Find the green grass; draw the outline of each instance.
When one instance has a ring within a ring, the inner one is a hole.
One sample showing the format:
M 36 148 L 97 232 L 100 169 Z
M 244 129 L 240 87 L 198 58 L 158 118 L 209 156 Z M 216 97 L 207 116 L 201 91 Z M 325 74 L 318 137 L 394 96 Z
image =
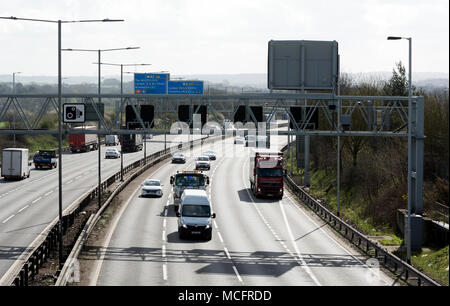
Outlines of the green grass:
M 389 225 L 375 225 L 371 217 L 364 215 L 364 203 L 361 197 L 356 194 L 354 188 L 347 189 L 342 188 L 340 194 L 341 195 L 340 208 L 341 216 L 349 220 L 355 225 L 357 229 L 370 236 L 390 236 L 392 239 L 378 239 L 379 243 L 386 246 L 401 246 L 403 243 L 403 238 L 397 236 L 394 229 Z M 422 271 L 434 279 L 445 285 L 449 286 L 449 271 L 445 269 L 449 266 L 449 246 L 438 250 L 425 250 L 419 253 L 413 254 L 412 259 L 413 266 Z M 309 193 L 315 197 L 324 200 L 326 204 L 333 212 L 337 212 L 336 189 L 336 174 L 332 172 L 326 174 L 324 170 L 311 171 L 311 184 Z M 404 258 L 404 254 L 397 254 Z M 288 167 L 291 164 L 287 161 Z
M 29 153 L 32 154 L 37 151 L 39 150 L 48 149 L 54 149 L 58 147 L 58 142 L 57 138 L 50 135 L 33 135 L 31 136 L 25 136 L 24 138 L 25 142 L 24 146 L 28 148 L 29 149 Z M 67 139 L 63 139 L 62 146 L 68 146 L 68 141 Z
M 411 260 L 412 264 L 421 271 L 432 277 L 433 279 L 437 280 L 443 284 L 449 287 L 449 271 L 445 269 L 447 269 L 449 265 L 449 246 L 445 246 L 447 247 L 435 250 L 423 250 L 422 252 L 412 255 Z

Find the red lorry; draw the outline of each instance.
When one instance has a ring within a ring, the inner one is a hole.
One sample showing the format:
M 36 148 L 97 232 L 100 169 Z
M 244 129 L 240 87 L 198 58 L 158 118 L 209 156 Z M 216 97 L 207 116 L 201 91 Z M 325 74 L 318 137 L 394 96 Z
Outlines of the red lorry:
M 70 148 L 73 154 L 74 153 L 79 151 L 81 152 L 85 152 L 98 149 L 98 135 L 96 134 L 69 134 L 69 142 Z M 74 129 L 94 130 L 97 128 L 94 126 L 87 126 L 83 127 L 75 127 Z
M 284 174 L 283 165 L 283 156 L 281 152 L 276 152 L 265 150 L 257 150 L 250 158 L 250 163 L 249 176 L 251 188 L 255 196 L 270 196 L 279 198 L 283 198 L 283 178 Z

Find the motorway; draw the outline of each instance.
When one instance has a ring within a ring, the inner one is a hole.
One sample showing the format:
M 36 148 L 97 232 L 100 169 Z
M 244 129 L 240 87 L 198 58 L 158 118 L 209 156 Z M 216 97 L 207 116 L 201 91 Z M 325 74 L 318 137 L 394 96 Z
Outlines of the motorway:
M 367 265 L 366 258 L 352 248 L 309 211 L 298 205 L 286 189 L 282 200 L 256 199 L 250 191 L 248 178 L 249 148 L 233 144 L 233 139 L 228 139 L 194 150 L 185 165 L 167 163 L 155 170 L 149 177 L 162 180 L 164 193 L 162 198 L 140 198 L 140 187 L 135 190 L 119 211 L 104 239 L 103 245 L 92 247 L 86 252 L 98 255 L 93 261 L 90 274 L 82 282 L 92 285 L 208 286 L 212 285 L 241 286 L 269 285 L 282 286 L 288 285 L 327 286 L 355 285 L 384 286 L 393 284 L 394 280 L 382 272 Z M 172 203 L 172 189 L 168 178 L 178 170 L 193 169 L 194 158 L 207 149 L 213 149 L 217 155 L 217 160 L 212 162 L 211 170 L 207 172 L 211 182 L 207 190 L 217 217 L 213 221 L 213 240 L 207 241 L 194 239 L 180 240 L 177 231 L 177 220 Z M 272 137 L 271 148 L 282 148 L 281 137 Z
M 18 181 L 7 181 L 0 177 L 0 279 L 14 262 L 27 248 L 31 243 L 58 215 L 58 169 L 38 170 L 33 167 L 29 178 Z M 98 185 L 98 150 L 84 153 L 67 153 L 62 155 L 62 171 L 63 175 L 62 184 L 63 199 L 62 204 L 64 209 L 90 189 Z M 102 146 L 101 151 L 101 175 L 103 180 L 120 170 L 120 159 L 104 159 L 105 148 L 113 148 Z M 164 149 L 164 135 L 158 135 L 146 143 L 147 155 Z M 144 157 L 144 150 L 133 153 L 124 153 L 123 158 L 124 167 L 131 163 Z M 167 147 L 176 146 L 180 141 L 187 141 L 187 135 L 167 135 Z M 200 135 L 194 135 L 191 139 L 199 139 Z M 115 147 L 120 150 L 120 146 Z

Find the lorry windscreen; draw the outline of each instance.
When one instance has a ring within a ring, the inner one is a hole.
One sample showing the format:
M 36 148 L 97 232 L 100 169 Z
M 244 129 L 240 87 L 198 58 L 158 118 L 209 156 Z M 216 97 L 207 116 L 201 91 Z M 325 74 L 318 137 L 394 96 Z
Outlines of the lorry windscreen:
M 206 205 L 183 205 L 182 210 L 182 216 L 187 217 L 210 217 L 211 215 L 210 207 Z
M 185 186 L 194 187 L 203 186 L 205 183 L 204 177 L 203 176 L 193 175 L 177 175 L 175 181 L 175 185 L 178 186 Z
M 278 168 L 272 169 L 274 168 L 258 168 L 257 175 L 261 177 L 282 177 L 283 175 L 283 170 Z

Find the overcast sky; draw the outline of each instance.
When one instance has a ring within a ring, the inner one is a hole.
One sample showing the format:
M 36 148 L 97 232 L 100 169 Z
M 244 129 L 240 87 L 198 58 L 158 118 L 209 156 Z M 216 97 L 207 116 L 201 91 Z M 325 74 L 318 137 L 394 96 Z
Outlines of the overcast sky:
M 148 72 L 164 70 L 176 75 L 208 74 L 267 73 L 267 49 L 269 40 L 334 40 L 338 42 L 341 61 L 341 71 L 355 73 L 362 72 L 391 71 L 397 61 L 408 62 L 408 44 L 406 40 L 386 41 L 388 35 L 413 37 L 413 70 L 417 72 L 449 72 L 449 0 L 346 0 L 342 1 L 308 0 L 188 0 L 0 0 L 0 16 L 11 16 L 27 18 L 72 20 L 89 19 L 124 19 L 124 22 L 106 23 L 62 24 L 62 48 L 102 49 L 140 46 L 140 50 L 102 52 L 102 62 L 119 63 L 151 63 L 150 68 L 127 68 L 128 71 Z M 0 19 L 0 74 L 9 74 L 15 71 L 20 71 L 27 75 L 57 75 L 57 24 Z M 68 76 L 97 76 L 97 53 L 63 52 L 63 75 Z M 102 75 L 118 75 L 120 68 L 103 66 Z

